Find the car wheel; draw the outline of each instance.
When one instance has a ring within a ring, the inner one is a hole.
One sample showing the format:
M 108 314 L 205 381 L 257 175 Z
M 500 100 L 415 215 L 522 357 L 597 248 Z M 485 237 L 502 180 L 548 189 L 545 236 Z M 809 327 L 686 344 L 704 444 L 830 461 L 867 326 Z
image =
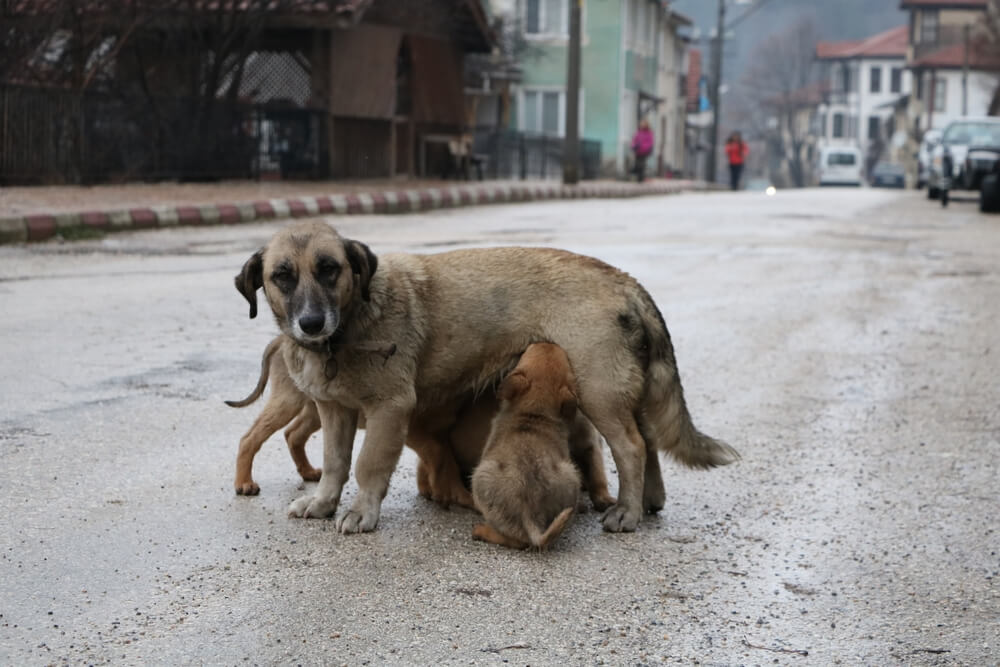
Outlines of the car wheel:
M 980 191 L 980 211 L 986 213 L 1000 211 L 1000 177 L 996 174 L 989 174 L 983 179 Z
M 940 190 L 937 188 L 932 186 L 928 186 L 927 191 L 927 198 L 930 200 L 935 200 L 939 198 L 940 194 Z

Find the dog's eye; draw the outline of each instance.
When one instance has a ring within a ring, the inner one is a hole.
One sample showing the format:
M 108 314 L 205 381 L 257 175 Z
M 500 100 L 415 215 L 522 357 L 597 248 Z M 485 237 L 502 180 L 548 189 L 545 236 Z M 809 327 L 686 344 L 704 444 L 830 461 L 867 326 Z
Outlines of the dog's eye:
M 340 264 L 335 260 L 328 258 L 320 258 L 316 264 L 316 273 L 318 278 L 323 279 L 332 279 L 338 276 L 340 269 Z
M 271 275 L 272 282 L 282 291 L 287 291 L 295 287 L 296 279 L 295 274 L 289 268 L 281 266 L 275 269 L 275 270 Z

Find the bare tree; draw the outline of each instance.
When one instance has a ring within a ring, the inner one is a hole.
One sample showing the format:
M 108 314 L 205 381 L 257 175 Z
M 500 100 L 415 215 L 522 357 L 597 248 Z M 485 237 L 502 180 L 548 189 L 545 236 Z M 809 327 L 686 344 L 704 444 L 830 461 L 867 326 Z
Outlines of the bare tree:
M 815 26 L 809 19 L 800 19 L 785 29 L 766 39 L 753 50 L 749 64 L 738 89 L 743 97 L 743 121 L 748 123 L 767 138 L 769 149 L 787 164 L 791 183 L 797 187 L 805 186 L 807 168 L 804 151 L 809 135 L 808 114 L 802 113 L 816 106 L 819 84 L 815 77 L 814 56 L 819 34 Z
M 988 0 L 986 10 L 976 26 L 973 34 L 971 47 L 972 57 L 982 61 L 995 71 L 1000 72 L 1000 0 Z M 988 115 L 1000 115 L 1000 81 L 998 81 L 991 98 L 988 110 Z

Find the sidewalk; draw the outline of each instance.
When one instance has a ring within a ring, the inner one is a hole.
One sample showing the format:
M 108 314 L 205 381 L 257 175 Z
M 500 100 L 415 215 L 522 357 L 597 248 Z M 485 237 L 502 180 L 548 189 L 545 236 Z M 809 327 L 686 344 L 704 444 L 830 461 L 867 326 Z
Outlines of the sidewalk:
M 183 224 L 224 224 L 325 214 L 403 213 L 447 207 L 555 199 L 594 198 L 618 198 L 708 190 L 713 188 L 704 182 L 681 180 L 651 180 L 642 184 L 614 181 L 587 181 L 575 186 L 565 186 L 555 181 L 491 181 L 479 182 L 370 180 L 357 182 L 227 182 L 207 184 L 179 183 L 112 185 L 88 187 L 62 186 L 0 188 L 0 244 L 47 240 L 69 230 L 85 230 L 98 233 Z

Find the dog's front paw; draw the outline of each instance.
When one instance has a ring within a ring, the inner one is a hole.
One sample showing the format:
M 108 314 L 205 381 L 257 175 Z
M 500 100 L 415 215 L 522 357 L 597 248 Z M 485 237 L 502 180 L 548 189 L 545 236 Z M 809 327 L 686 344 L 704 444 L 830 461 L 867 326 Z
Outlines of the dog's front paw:
M 622 505 L 618 504 L 608 509 L 602 516 L 602 522 L 604 530 L 611 532 L 631 532 L 635 531 L 638 525 L 640 517 L 640 512 Z
M 337 508 L 337 502 L 333 500 L 324 499 L 313 496 L 304 496 L 290 503 L 288 513 L 289 517 L 300 518 L 326 518 L 332 516 L 335 512 Z
M 376 528 L 380 514 L 380 501 L 373 501 L 361 494 L 356 499 L 351 508 L 337 519 L 336 526 L 337 530 L 344 534 L 349 533 L 370 532 Z
M 373 531 L 377 524 L 378 520 L 378 515 L 364 514 L 351 509 L 337 519 L 337 530 L 343 534 L 352 533 L 369 532 Z

